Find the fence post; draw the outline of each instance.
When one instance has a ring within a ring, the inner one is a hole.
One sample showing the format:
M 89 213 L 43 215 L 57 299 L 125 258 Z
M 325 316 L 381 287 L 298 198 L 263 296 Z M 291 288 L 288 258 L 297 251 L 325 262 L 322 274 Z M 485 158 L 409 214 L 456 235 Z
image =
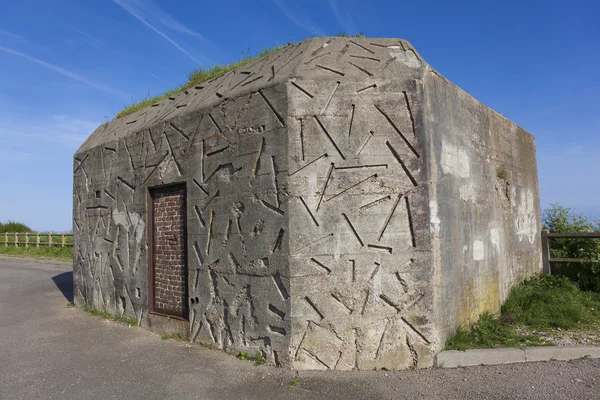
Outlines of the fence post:
M 27 231 L 25 234 L 25 247 L 28 248 L 29 248 L 29 239 Z
M 542 230 L 541 235 L 542 258 L 543 268 L 543 273 L 551 274 L 550 257 L 550 250 L 548 234 L 548 230 Z
M 62 246 L 60 247 L 65 247 L 65 236 L 63 232 L 61 235 L 61 242 Z
M 18 233 L 15 233 L 15 238 L 14 243 L 15 241 L 15 247 L 18 247 Z
M 8 246 L 8 234 L 9 233 L 5 232 L 5 248 L 9 247 Z
M 49 239 L 49 243 L 48 247 L 52 247 L 52 233 L 49 232 L 48 235 Z
M 36 232 L 36 247 L 39 248 L 40 241 L 39 232 Z

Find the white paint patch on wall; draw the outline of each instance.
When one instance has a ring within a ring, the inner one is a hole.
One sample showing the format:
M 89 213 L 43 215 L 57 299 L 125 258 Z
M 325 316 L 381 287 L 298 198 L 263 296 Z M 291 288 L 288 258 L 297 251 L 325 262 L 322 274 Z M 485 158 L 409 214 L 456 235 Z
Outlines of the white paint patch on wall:
M 472 202 L 474 203 L 476 198 L 475 192 L 475 188 L 472 180 L 469 180 L 465 185 L 461 185 L 459 189 L 459 195 L 461 199 L 462 200 Z
M 136 243 L 141 243 L 142 240 L 145 233 L 145 223 L 143 218 L 142 218 L 141 214 L 133 212 L 128 213 L 123 211 L 118 211 L 115 209 L 113 209 L 112 215 L 114 223 L 117 225 L 121 225 L 128 229 L 131 226 L 135 227 L 135 239 Z
M 473 243 L 473 259 L 476 261 L 480 261 L 484 259 L 485 257 L 484 245 L 482 241 L 476 240 Z
M 493 246 L 495 247 L 496 251 L 500 252 L 500 233 L 498 229 L 496 228 L 491 228 L 490 233 L 490 240 Z
M 443 172 L 457 177 L 464 178 L 470 177 L 470 158 L 465 150 L 452 143 L 448 142 L 442 138 L 441 159 L 440 161 Z
M 438 208 L 437 201 L 435 200 L 430 200 L 429 204 L 430 212 L 430 232 L 435 233 L 433 232 L 438 232 L 440 231 L 440 227 L 441 221 L 438 214 Z
M 515 221 L 515 229 L 520 242 L 526 240 L 533 245 L 536 235 L 538 234 L 537 229 L 537 218 L 535 212 L 534 196 L 531 190 L 529 189 L 520 192 Z
M 400 46 L 389 46 L 388 49 L 390 49 L 390 56 L 397 58 L 395 59 L 410 68 L 420 68 L 421 64 L 420 60 L 410 51 L 403 51 Z

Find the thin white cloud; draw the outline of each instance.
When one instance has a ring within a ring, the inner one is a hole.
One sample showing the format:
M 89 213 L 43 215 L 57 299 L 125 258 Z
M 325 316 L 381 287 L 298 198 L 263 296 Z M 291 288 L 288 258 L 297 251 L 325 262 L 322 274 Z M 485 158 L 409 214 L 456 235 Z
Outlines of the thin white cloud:
M 0 45 L 0 51 L 21 57 L 30 61 L 36 63 L 64 76 L 84 84 L 88 86 L 104 92 L 120 96 L 127 96 L 127 94 L 118 90 L 105 85 L 99 84 L 63 68 L 36 58 L 34 57 Z
M 91 133 L 95 131 L 97 127 L 101 125 L 100 121 L 83 119 L 76 117 L 61 115 L 55 115 L 41 119 L 15 121 L 8 117 L 0 115 L 0 138 L 6 138 L 4 147 L 10 148 L 16 151 L 25 143 L 37 143 L 31 148 L 40 151 L 48 144 L 53 143 L 57 144 L 62 148 L 74 149 L 80 146 Z
M 136 0 L 130 0 L 128 4 L 135 4 L 141 14 L 145 15 L 147 20 L 153 21 L 170 29 L 176 32 L 195 37 L 201 40 L 208 42 L 208 40 L 201 34 L 187 27 L 172 17 L 155 4 L 147 0 L 143 2 Z
M 156 75 L 147 70 L 144 71 L 146 72 L 151 76 L 160 81 L 163 83 L 168 84 L 167 82 Z
M 273 0 L 273 2 L 288 19 L 297 26 L 314 35 L 321 35 L 321 30 L 316 26 L 309 20 L 300 17 L 290 10 L 290 8 L 285 4 L 284 0 Z
M 0 35 L 7 36 L 11 38 L 15 39 L 22 42 L 29 43 L 30 43 L 29 40 L 28 40 L 21 36 L 15 33 L 0 29 Z
M 94 36 L 76 28 L 72 27 L 73 30 L 83 36 L 91 40 L 93 44 L 97 45 L 98 46 L 102 46 L 103 44 L 103 42 L 99 39 Z
M 114 0 L 114 2 L 138 20 L 147 27 L 162 37 L 170 43 L 177 49 L 197 64 L 202 65 L 208 64 L 201 62 L 177 42 L 156 26 L 157 25 L 176 32 L 182 33 L 196 37 L 206 41 L 200 34 L 191 30 L 178 22 L 170 16 L 162 11 L 158 6 L 153 5 L 149 2 L 142 4 L 135 0 Z
M 345 31 L 345 33 L 352 34 L 357 33 L 357 27 L 355 22 L 351 15 L 347 12 L 341 10 L 338 5 L 336 0 L 328 0 L 331 9 L 338 23 Z

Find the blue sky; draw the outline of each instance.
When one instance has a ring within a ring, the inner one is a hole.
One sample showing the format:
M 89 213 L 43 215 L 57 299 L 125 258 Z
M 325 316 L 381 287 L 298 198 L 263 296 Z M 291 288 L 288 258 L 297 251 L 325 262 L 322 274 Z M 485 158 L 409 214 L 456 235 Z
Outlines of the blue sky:
M 600 2 L 594 0 L 551 1 L 507 0 L 500 2 L 435 0 L 414 2 L 395 0 L 223 0 L 218 2 L 150 0 L 21 0 L 17 2 L 0 0 L 0 172 L 0 221 L 15 219 L 41 230 L 71 230 L 72 155 L 89 134 L 127 104 L 185 82 L 190 71 L 196 67 L 234 61 L 246 53 L 316 35 L 363 32 L 370 37 L 399 37 L 409 40 L 434 68 L 472 95 L 534 134 L 537 142 L 542 208 L 555 201 L 600 219 Z

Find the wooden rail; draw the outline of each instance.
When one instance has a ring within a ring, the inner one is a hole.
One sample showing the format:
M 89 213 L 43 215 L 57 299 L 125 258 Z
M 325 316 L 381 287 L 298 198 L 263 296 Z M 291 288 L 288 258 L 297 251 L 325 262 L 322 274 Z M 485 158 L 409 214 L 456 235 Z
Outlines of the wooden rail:
M 40 246 L 57 247 L 73 247 L 73 234 L 39 233 L 4 233 L 4 247 L 14 246 L 16 247 L 23 246 L 27 248 L 35 246 L 39 248 Z M 35 239 L 35 241 L 31 240 Z
M 543 271 L 546 273 L 551 274 L 551 263 L 555 262 L 574 263 L 600 262 L 600 260 L 573 258 L 550 258 L 550 245 L 549 240 L 553 238 L 564 238 L 587 239 L 600 239 L 600 232 L 590 233 L 551 233 L 545 230 L 543 230 L 541 234 L 542 244 L 542 253 Z

